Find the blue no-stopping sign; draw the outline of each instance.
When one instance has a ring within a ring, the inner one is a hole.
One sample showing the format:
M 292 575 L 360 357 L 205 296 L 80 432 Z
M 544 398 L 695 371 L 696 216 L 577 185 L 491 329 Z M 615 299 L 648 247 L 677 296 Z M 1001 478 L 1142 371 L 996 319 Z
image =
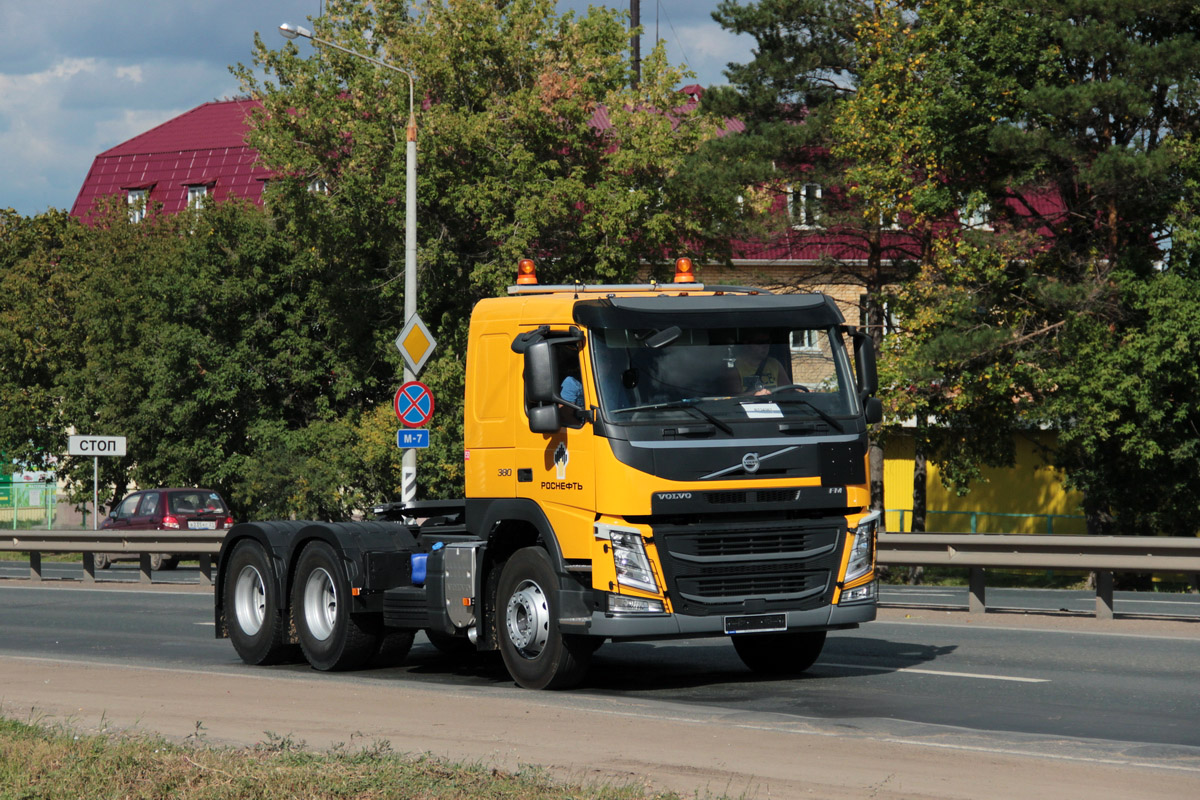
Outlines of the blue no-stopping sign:
M 402 424 L 410 428 L 418 428 L 428 423 L 434 411 L 434 399 L 430 390 L 427 386 L 417 381 L 411 381 L 402 385 L 395 395 L 394 404 L 395 413 Z

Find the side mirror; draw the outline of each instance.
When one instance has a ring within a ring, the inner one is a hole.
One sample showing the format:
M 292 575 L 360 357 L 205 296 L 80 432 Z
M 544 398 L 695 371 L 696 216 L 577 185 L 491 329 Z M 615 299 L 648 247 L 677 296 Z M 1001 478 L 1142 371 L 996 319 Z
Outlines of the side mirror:
M 526 403 L 531 407 L 554 402 L 559 389 L 560 382 L 557 372 L 557 366 L 551 346 L 547 341 L 539 341 L 529 346 L 524 353 L 524 378 Z
M 867 424 L 875 424 L 883 421 L 883 408 L 881 400 L 876 397 L 869 397 L 865 404 L 865 417 Z
M 528 410 L 530 432 L 536 433 L 553 434 L 561 429 L 558 409 L 556 405 L 542 405 L 538 406 L 531 406 Z
M 108 516 L 109 517 L 114 519 L 117 518 L 117 509 L 114 508 L 109 511 Z
M 857 331 L 854 335 L 856 371 L 860 392 L 865 396 L 874 395 L 878 390 L 878 379 L 874 343 L 868 335 Z
M 537 341 L 528 345 L 524 352 L 524 370 L 525 400 L 531 432 L 548 434 L 557 432 L 561 427 L 556 399 L 560 384 L 554 352 L 551 345 L 545 341 Z

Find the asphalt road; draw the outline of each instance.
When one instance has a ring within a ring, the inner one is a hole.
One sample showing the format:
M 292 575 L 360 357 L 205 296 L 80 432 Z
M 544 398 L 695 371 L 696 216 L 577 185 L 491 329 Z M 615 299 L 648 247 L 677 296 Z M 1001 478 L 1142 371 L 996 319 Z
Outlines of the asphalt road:
M 589 680 L 577 693 L 629 702 L 661 701 L 699 708 L 813 719 L 859 731 L 897 725 L 949 727 L 977 733 L 1045 736 L 1184 748 L 1187 759 L 1200 758 L 1200 704 L 1196 665 L 1200 664 L 1200 623 L 1173 622 L 1173 634 L 1139 633 L 1136 622 L 1123 623 L 1123 632 L 1091 630 L 1095 620 L 1064 619 L 1049 617 L 1031 627 L 1028 617 L 989 614 L 987 622 L 941 611 L 892 613 L 858 630 L 832 633 L 820 661 L 800 679 L 766 680 L 749 673 L 724 638 L 650 643 L 607 643 L 597 653 Z M 198 588 L 104 589 L 0 584 L 0 656 L 47 658 L 69 662 L 184 668 L 232 674 L 273 674 L 315 681 L 412 681 L 423 685 L 481 688 L 513 685 L 497 658 L 485 657 L 450 663 L 421 637 L 403 664 L 338 675 L 317 674 L 302 664 L 253 669 L 240 663 L 228 641 L 214 639 L 210 593 Z

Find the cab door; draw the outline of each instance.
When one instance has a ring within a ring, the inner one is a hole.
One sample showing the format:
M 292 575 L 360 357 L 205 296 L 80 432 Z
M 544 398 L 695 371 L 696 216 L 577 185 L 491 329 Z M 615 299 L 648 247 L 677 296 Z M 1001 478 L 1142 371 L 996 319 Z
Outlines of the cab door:
M 594 385 L 580 346 L 581 342 L 577 339 L 553 344 L 557 395 L 582 409 L 574 409 L 565 404 L 557 404 L 558 429 L 550 434 L 530 431 L 528 398 L 522 397 L 521 423 L 516 433 L 516 495 L 534 500 L 549 520 L 566 558 L 587 558 L 590 554 L 595 504 L 595 437 L 588 416 L 599 403 Z M 553 342 L 554 330 L 547 335 Z

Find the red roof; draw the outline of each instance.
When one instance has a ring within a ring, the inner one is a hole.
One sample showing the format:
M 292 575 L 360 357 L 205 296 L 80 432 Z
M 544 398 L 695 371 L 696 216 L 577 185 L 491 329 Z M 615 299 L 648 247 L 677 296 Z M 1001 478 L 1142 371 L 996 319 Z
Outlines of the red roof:
M 174 213 L 186 208 L 189 186 L 206 186 L 208 196 L 215 202 L 235 196 L 261 203 L 264 182 L 271 172 L 257 165 L 257 153 L 245 143 L 244 137 L 249 127 L 247 115 L 261 103 L 253 100 L 231 100 L 206 103 L 104 152 L 96 157 L 72 208 L 72 215 L 86 218 L 97 198 L 113 194 L 124 196 L 132 189 L 149 189 L 149 203 L 161 203 L 165 212 Z

